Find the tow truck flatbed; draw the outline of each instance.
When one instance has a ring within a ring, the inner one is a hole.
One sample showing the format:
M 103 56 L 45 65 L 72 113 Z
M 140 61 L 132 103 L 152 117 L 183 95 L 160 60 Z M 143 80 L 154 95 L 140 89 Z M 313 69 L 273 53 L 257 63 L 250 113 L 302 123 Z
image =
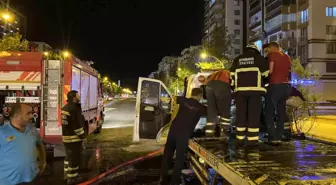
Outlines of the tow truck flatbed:
M 220 139 L 208 140 L 200 139 L 198 140 L 190 140 L 189 145 L 191 157 L 191 166 L 194 171 L 203 184 L 208 184 L 212 181 L 209 172 L 209 168 L 215 170 L 217 174 L 233 185 L 279 185 L 297 185 L 301 184 L 318 185 L 336 185 L 336 146 L 309 140 L 294 140 L 284 143 L 280 146 L 270 146 L 266 144 L 260 144 L 260 147 L 247 151 L 243 149 L 235 150 L 231 140 Z M 205 163 L 198 162 L 199 158 L 203 159 Z

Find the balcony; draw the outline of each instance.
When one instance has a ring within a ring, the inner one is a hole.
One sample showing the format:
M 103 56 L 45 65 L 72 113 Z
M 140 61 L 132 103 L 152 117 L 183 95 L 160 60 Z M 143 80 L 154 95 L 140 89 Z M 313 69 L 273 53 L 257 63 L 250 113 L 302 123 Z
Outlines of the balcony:
M 300 22 L 297 26 L 297 29 L 300 29 L 308 27 L 309 23 L 308 20 L 307 22 L 301 23 Z
M 298 6 L 298 11 L 301 11 L 307 9 L 309 6 L 309 0 L 298 0 L 298 4 L 297 2 Z
M 256 28 L 261 25 L 261 21 L 258 21 L 254 23 L 249 25 L 249 27 L 251 30 Z
M 288 5 L 282 5 L 281 9 L 281 13 L 284 14 L 289 14 L 296 13 L 297 11 L 297 9 L 296 4 L 292 4 Z
M 259 40 L 260 38 L 260 34 L 258 32 L 250 31 L 249 34 L 249 42 L 253 42 Z
M 287 21 L 286 23 L 282 23 L 281 28 L 282 31 L 296 30 L 297 29 L 297 25 L 296 22 L 290 22 L 288 23 Z
M 295 48 L 297 44 L 297 39 L 295 38 L 286 38 L 282 39 L 278 41 L 282 48 L 285 49 L 291 48 Z

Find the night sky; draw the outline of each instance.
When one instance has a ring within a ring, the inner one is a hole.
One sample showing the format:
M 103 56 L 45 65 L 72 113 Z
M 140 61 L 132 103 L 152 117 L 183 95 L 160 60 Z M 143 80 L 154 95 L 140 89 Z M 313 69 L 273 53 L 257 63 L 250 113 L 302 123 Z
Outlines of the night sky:
M 82 60 L 91 60 L 95 62 L 95 66 L 102 75 L 108 75 L 113 81 L 121 79 L 122 86 L 126 87 L 135 88 L 137 83 L 137 77 L 142 76 L 147 77 L 151 71 L 157 71 L 157 65 L 165 55 L 179 55 L 182 50 L 191 45 L 200 45 L 203 34 L 204 0 L 198 0 L 91 0 L 10 0 L 11 6 L 27 16 L 27 39 L 31 41 L 42 41 L 47 43 L 54 48 L 64 49 L 68 46 L 69 50 Z

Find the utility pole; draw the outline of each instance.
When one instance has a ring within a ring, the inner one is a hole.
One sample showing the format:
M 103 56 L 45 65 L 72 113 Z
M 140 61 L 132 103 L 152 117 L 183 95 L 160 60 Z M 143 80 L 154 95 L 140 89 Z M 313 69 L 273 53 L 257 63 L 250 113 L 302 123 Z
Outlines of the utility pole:
M 248 21 L 247 21 L 248 19 L 247 18 L 249 13 L 248 4 L 248 0 L 242 0 L 243 6 L 243 15 L 242 13 L 243 19 L 243 45 L 244 47 L 247 46 L 249 38 L 248 39 L 249 33 L 248 35 L 249 30 Z
M 261 25 L 262 29 L 261 38 L 262 44 L 265 44 L 265 40 L 267 36 L 267 33 L 265 29 L 266 25 L 265 27 L 266 13 L 265 0 L 261 0 L 261 10 L 262 16 Z

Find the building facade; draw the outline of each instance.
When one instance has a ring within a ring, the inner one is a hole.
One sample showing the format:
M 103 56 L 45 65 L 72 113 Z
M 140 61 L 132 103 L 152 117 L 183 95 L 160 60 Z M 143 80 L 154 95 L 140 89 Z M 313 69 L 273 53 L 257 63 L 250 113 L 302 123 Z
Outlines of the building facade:
M 18 32 L 22 34 L 23 34 L 24 39 L 26 36 L 26 20 L 25 16 L 13 9 L 7 6 L 7 4 L 2 1 L 0 1 L 0 37 L 11 33 L 15 33 Z
M 260 47 L 265 43 L 275 41 L 279 42 L 282 48 L 292 57 L 300 57 L 301 63 L 305 66 L 310 66 L 310 68 L 316 71 L 321 75 L 321 79 L 317 82 L 315 90 L 322 95 L 322 100 L 336 100 L 336 95 L 333 91 L 336 87 L 336 0 L 248 0 L 248 7 L 249 11 L 248 15 L 249 19 L 248 28 L 248 38 L 250 42 L 254 42 Z
M 204 36 L 203 40 L 210 40 L 212 31 L 213 31 L 216 24 L 224 24 L 228 30 L 228 34 L 232 36 L 232 50 L 230 58 L 232 58 L 237 55 L 241 54 L 243 41 L 242 42 L 243 29 L 243 25 L 242 21 L 243 15 L 242 8 L 243 8 L 241 0 L 205 0 L 205 4 L 204 27 Z

